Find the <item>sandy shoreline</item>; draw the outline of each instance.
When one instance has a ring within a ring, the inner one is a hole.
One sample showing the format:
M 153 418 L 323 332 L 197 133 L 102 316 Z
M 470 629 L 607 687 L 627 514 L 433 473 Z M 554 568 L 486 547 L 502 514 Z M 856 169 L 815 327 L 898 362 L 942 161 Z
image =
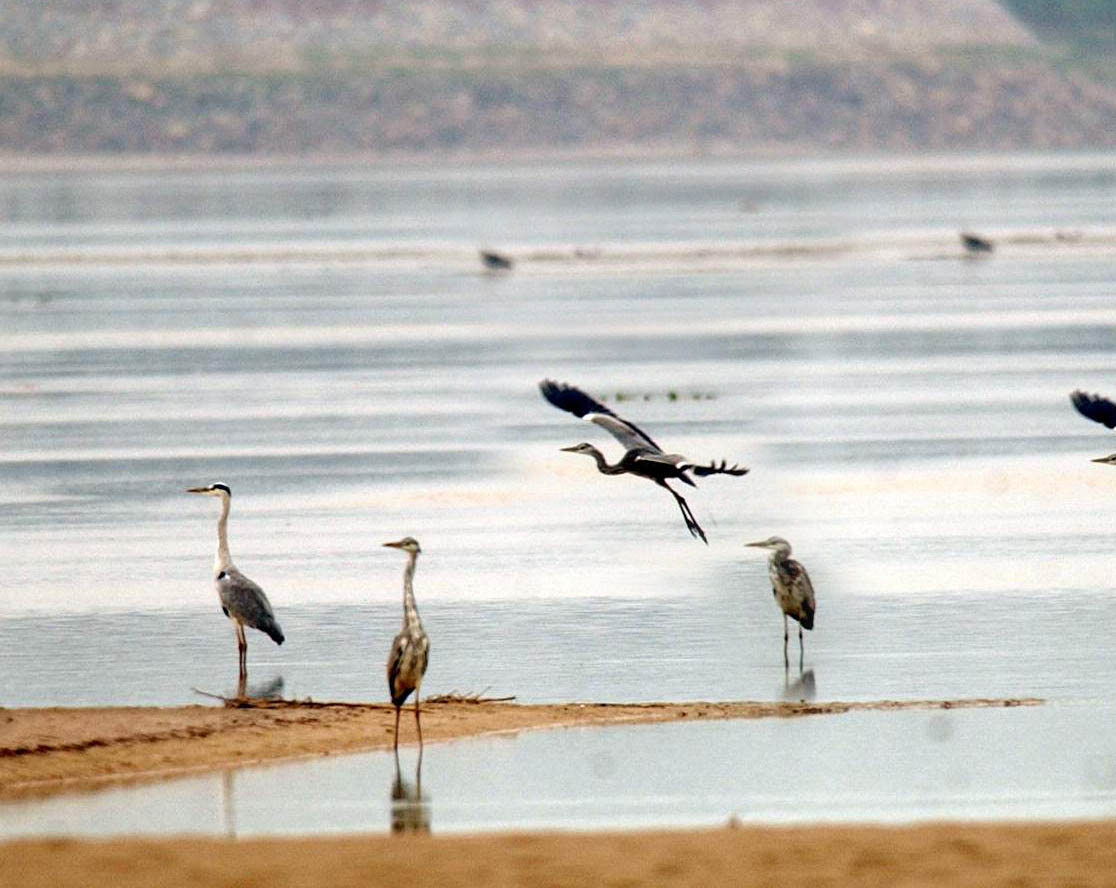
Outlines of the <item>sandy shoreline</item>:
M 98 788 L 110 782 L 151 779 L 283 759 L 390 748 L 392 744 L 393 709 L 386 704 L 304 703 L 246 708 L 223 706 L 0 709 L 0 800 Z M 423 728 L 427 743 L 530 729 L 667 721 L 832 715 L 853 711 L 1038 705 L 1035 699 L 947 701 L 888 701 L 809 703 L 716 702 L 629 704 L 565 704 L 523 705 L 501 702 L 443 702 L 424 705 Z M 408 711 L 401 726 L 401 743 L 414 743 L 414 722 Z
M 129 888 L 133 886 L 346 886 L 350 885 L 527 886 L 847 886 L 872 885 L 941 886 L 1116 885 L 1116 821 L 1045 824 L 935 824 L 904 827 L 842 826 L 762 827 L 729 825 L 719 829 L 590 833 L 557 832 L 446 837 L 413 835 L 246 839 L 167 837 L 105 840 L 41 839 L 0 843 L 0 885 Z M 315 704 L 257 708 L 211 707 L 0 710 L 0 796 L 8 800 L 92 788 L 123 780 L 141 780 L 291 757 L 391 747 L 392 709 L 382 705 Z M 712 719 L 823 716 L 855 711 L 1039 705 L 1038 699 L 840 703 L 703 703 L 624 705 L 584 704 L 544 705 L 454 702 L 433 704 L 424 713 L 424 731 L 429 743 L 487 734 L 569 726 Z M 402 740 L 413 742 L 413 722 L 407 720 Z
M 398 886 L 562 888 L 593 886 L 695 886 L 835 886 L 1005 886 L 1112 886 L 1116 880 L 1116 822 L 1064 824 L 940 824 L 904 828 L 858 827 L 733 828 L 625 833 L 555 833 L 438 838 L 407 836 L 234 840 L 185 838 L 100 841 L 38 840 L 0 844 L 0 884 L 31 888 L 79 885 L 89 888 L 208 886 Z

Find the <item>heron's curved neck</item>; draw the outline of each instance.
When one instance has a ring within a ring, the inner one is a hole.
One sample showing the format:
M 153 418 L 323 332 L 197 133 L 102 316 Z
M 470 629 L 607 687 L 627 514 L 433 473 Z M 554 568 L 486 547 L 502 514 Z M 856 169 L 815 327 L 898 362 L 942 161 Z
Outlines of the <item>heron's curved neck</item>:
M 417 553 L 410 552 L 408 562 L 404 572 L 404 585 L 403 608 L 404 612 L 403 623 L 405 629 L 412 632 L 421 629 L 421 623 L 415 601 L 413 589 L 413 580 L 417 559 Z
M 587 452 L 595 459 L 599 472 L 608 475 L 626 474 L 626 470 L 622 467 L 621 462 L 611 466 L 606 460 L 602 453 L 595 448 L 591 448 Z
M 771 564 L 779 564 L 788 560 L 791 554 L 791 548 L 788 546 L 780 546 L 769 551 L 769 560 Z
M 214 564 L 216 574 L 232 566 L 228 542 L 227 527 L 230 505 L 230 497 L 224 494 L 221 498 L 221 510 L 217 526 L 217 533 L 218 539 L 217 550 Z

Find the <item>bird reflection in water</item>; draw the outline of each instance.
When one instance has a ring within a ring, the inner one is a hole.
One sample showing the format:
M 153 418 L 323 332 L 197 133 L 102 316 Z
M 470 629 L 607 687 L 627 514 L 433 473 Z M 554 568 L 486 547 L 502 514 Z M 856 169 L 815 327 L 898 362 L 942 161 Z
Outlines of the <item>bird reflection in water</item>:
M 401 772 L 398 754 L 396 752 L 394 777 L 391 788 L 391 830 L 393 834 L 418 833 L 429 833 L 431 829 L 431 815 L 429 801 L 422 793 L 421 778 L 422 756 L 417 759 L 414 782 L 404 779 Z
M 280 699 L 285 682 L 281 675 L 276 676 L 260 684 L 248 686 L 246 674 L 240 674 L 238 679 L 236 700 L 265 700 Z
M 801 672 L 792 683 L 789 672 L 785 672 L 785 683 L 783 693 L 783 700 L 788 701 L 806 702 L 815 700 L 817 694 L 814 668 Z

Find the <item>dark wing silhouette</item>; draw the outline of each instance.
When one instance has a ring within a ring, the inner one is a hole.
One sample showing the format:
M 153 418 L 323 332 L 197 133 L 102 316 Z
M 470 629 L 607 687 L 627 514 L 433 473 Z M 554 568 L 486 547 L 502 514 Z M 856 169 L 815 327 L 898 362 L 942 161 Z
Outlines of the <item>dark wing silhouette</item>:
M 1116 404 L 1100 395 L 1092 395 L 1080 390 L 1075 390 L 1070 396 L 1073 405 L 1079 413 L 1089 419 L 1102 424 L 1110 429 L 1116 429 Z
M 680 467 L 689 470 L 699 477 L 707 476 L 715 474 L 725 474 L 735 476 L 741 476 L 748 473 L 749 469 L 735 464 L 731 467 L 727 466 L 727 462 L 723 459 L 719 465 L 713 460 L 708 466 L 688 464 Z
M 610 432 L 626 449 L 643 448 L 650 448 L 661 452 L 662 448 L 648 435 L 632 423 L 619 417 L 612 411 L 576 387 L 545 378 L 539 384 L 540 393 L 553 405 L 580 418 L 586 418 Z

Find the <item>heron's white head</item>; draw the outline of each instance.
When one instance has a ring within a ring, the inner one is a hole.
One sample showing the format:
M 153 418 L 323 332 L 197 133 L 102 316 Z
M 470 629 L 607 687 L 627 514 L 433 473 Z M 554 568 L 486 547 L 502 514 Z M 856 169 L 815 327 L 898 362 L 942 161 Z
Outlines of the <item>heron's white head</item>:
M 1116 466 L 1116 453 L 1108 456 L 1100 458 L 1093 459 L 1092 462 L 1103 464 Z
M 400 549 L 414 555 L 416 555 L 422 551 L 418 541 L 412 537 L 408 536 L 396 541 L 382 544 L 387 547 Z
M 745 544 L 749 547 L 761 548 L 781 554 L 785 557 L 789 555 L 791 551 L 791 546 L 789 542 L 783 538 L 778 536 L 772 536 L 766 539 Z
M 190 488 L 185 492 L 222 497 L 231 497 L 231 491 L 228 485 L 221 483 L 216 483 L 203 487 Z
M 568 447 L 560 448 L 564 452 L 578 453 L 592 456 L 599 452 L 594 446 L 585 442 L 584 442 Z

